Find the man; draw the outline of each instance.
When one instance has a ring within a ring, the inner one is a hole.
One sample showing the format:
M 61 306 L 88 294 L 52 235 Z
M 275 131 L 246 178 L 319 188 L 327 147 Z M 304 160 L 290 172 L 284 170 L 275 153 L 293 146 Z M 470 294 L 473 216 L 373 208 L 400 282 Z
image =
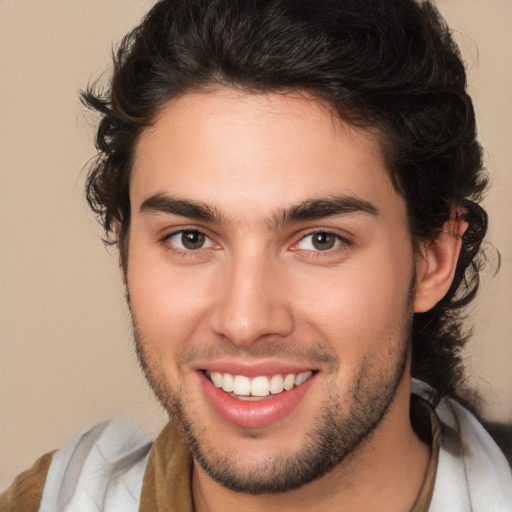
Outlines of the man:
M 83 100 L 102 115 L 97 138 L 99 156 L 90 170 L 86 197 L 119 249 L 139 361 L 153 389 L 172 419 L 154 443 L 144 443 L 114 424 L 101 424 L 56 452 L 43 457 L 0 497 L 2 510 L 102 510 L 181 511 L 279 510 L 512 511 L 512 476 L 505 459 L 476 418 L 449 396 L 456 396 L 463 375 L 460 354 L 464 339 L 458 312 L 474 298 L 478 284 L 479 248 L 486 231 L 486 212 L 477 204 L 486 185 L 464 69 L 446 27 L 431 4 L 404 0 L 385 1 L 174 0 L 158 2 L 118 50 L 110 90 L 104 94 L 87 91 Z

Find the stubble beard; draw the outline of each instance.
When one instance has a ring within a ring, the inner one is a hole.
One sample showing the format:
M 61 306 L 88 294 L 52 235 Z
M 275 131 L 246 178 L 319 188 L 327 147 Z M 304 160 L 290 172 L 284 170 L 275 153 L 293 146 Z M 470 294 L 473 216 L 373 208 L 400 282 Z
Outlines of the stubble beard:
M 282 493 L 302 486 L 326 474 L 336 467 L 349 455 L 362 446 L 380 424 L 388 411 L 407 368 L 410 357 L 410 340 L 412 321 L 411 297 L 415 294 L 411 285 L 406 311 L 401 324 L 397 330 L 397 340 L 394 364 L 376 372 L 374 366 L 377 361 L 365 360 L 353 387 L 344 393 L 343 398 L 338 389 L 329 389 L 325 399 L 313 423 L 315 427 L 308 432 L 302 447 L 294 452 L 281 452 L 254 463 L 240 462 L 236 453 L 223 454 L 207 439 L 208 435 L 205 428 L 186 411 L 184 396 L 180 390 L 172 388 L 156 364 L 157 359 L 147 350 L 149 346 L 132 313 L 134 337 L 139 362 L 149 384 L 176 427 L 195 460 L 208 475 L 224 487 L 237 492 L 253 494 Z

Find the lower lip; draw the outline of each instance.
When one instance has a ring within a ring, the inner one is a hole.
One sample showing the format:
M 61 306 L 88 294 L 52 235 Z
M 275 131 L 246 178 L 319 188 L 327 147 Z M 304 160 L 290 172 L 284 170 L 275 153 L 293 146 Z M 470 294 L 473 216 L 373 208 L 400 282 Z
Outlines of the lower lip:
M 315 377 L 316 373 L 302 384 L 290 390 L 259 400 L 240 400 L 219 389 L 200 371 L 199 375 L 203 391 L 211 405 L 219 416 L 228 423 L 238 427 L 249 428 L 262 428 L 280 420 L 290 414 L 302 399 Z

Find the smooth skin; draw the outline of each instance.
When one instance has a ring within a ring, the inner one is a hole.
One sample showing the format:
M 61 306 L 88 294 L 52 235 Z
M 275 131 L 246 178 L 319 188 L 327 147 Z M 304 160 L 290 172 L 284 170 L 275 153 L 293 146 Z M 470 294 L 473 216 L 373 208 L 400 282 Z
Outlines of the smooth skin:
M 448 222 L 441 237 L 420 244 L 420 252 L 415 254 L 408 227 L 405 201 L 391 183 L 376 132 L 357 130 L 334 118 L 325 106 L 301 93 L 257 94 L 219 87 L 208 92 L 186 94 L 169 103 L 152 126 L 143 131 L 136 150 L 130 185 L 131 213 L 127 283 L 138 347 L 153 387 L 183 433 L 184 423 L 193 430 L 212 465 L 226 465 L 243 480 L 273 478 L 272 470 L 287 471 L 283 461 L 290 454 L 298 454 L 321 424 L 324 411 L 336 411 L 336 420 L 342 426 L 360 402 L 376 396 L 384 412 L 372 434 L 363 436 L 336 467 L 307 484 L 279 494 L 236 493 L 215 481 L 196 461 L 193 470 L 193 496 L 197 512 L 334 510 L 338 511 L 410 510 L 421 487 L 430 451 L 415 435 L 409 420 L 410 379 L 408 337 L 413 311 L 427 311 L 446 293 L 452 280 L 464 225 L 459 219 Z M 218 364 L 240 372 L 243 368 L 288 365 L 315 370 L 314 376 L 300 400 L 283 416 L 256 430 L 232 424 L 219 415 L 204 392 L 204 368 Z M 288 213 L 301 205 L 334 198 L 357 205 L 334 214 L 298 220 Z M 406 370 L 401 374 L 397 361 L 405 353 Z M 311 354 L 326 353 L 325 363 Z M 396 389 L 387 389 L 394 378 L 398 378 Z M 172 208 L 181 200 L 180 215 Z M 200 205 L 201 215 L 189 205 Z

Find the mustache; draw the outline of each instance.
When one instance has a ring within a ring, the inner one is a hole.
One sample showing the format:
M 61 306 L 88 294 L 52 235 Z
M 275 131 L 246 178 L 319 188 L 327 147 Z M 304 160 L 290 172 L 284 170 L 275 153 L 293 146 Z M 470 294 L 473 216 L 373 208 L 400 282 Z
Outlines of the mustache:
M 295 361 L 302 363 L 306 362 L 323 367 L 328 373 L 337 371 L 341 365 L 336 353 L 328 346 L 315 342 L 306 344 L 293 340 L 272 340 L 256 343 L 249 348 L 242 348 L 226 339 L 220 339 L 213 342 L 209 342 L 202 345 L 187 346 L 182 352 L 178 354 L 177 361 L 178 366 L 187 366 L 197 361 L 207 361 L 229 357 L 249 361 L 253 359 L 271 358 L 280 360 Z M 138 324 L 132 313 L 132 332 L 136 348 L 139 355 L 147 349 L 151 342 Z
M 302 362 L 306 361 L 325 367 L 330 371 L 334 371 L 340 366 L 339 359 L 334 351 L 323 345 L 316 343 L 306 345 L 297 343 L 292 340 L 286 341 L 270 341 L 263 343 L 257 343 L 249 348 L 241 348 L 228 340 L 223 339 L 203 346 L 195 346 L 186 348 L 178 357 L 178 364 L 186 366 L 191 364 L 199 360 L 212 360 L 226 357 L 230 357 L 247 360 L 263 358 L 270 358 L 289 361 L 296 360 Z

